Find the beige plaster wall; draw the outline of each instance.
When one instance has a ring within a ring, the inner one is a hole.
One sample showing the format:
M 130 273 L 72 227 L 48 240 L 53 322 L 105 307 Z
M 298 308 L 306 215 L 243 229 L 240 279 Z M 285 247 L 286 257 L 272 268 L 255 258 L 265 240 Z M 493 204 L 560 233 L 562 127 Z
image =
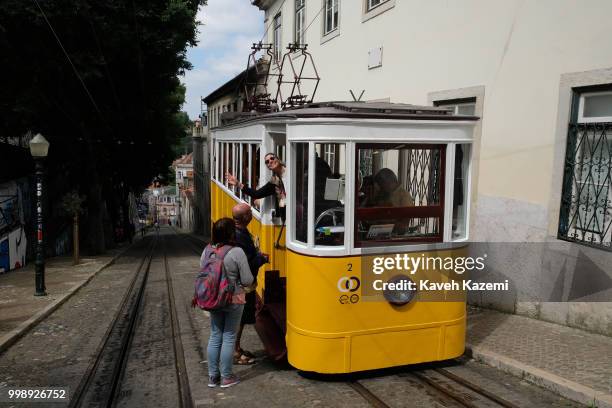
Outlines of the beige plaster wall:
M 363 0 L 341 0 L 338 32 L 322 37 L 322 0 L 306 1 L 306 26 L 311 25 L 305 37 L 322 79 L 315 100 L 351 100 L 349 89 L 358 95 L 365 89 L 363 100 L 390 98 L 392 102 L 424 104 L 446 97 L 477 96 L 477 114 L 483 118 L 475 131 L 472 197 L 471 240 L 489 242 L 540 243 L 527 250 L 518 265 L 503 260 L 492 266 L 497 275 L 514 277 L 519 284 L 508 298 L 484 296 L 473 300 L 477 303 L 602 333 L 612 335 L 612 303 L 602 303 L 603 298 L 581 303 L 571 299 L 572 290 L 588 281 L 603 282 L 612 278 L 612 253 L 557 240 L 562 176 L 572 87 L 612 82 L 612 44 L 609 33 L 612 2 L 607 0 L 395 0 L 387 10 L 369 19 L 364 19 Z M 283 47 L 293 39 L 293 2 L 284 2 L 282 9 Z M 382 67 L 368 69 L 368 51 L 376 47 L 383 47 Z M 545 296 L 528 302 L 520 301 L 538 283 Z M 546 302 L 546 296 L 556 290 L 573 303 Z M 266 15 L 268 26 L 283 1 L 277 0 Z M 593 280 L 585 275 L 585 265 L 593 265 L 598 278 Z M 599 296 L 612 298 L 609 288 L 603 287 Z M 272 42 L 273 30 L 270 26 L 267 41 Z

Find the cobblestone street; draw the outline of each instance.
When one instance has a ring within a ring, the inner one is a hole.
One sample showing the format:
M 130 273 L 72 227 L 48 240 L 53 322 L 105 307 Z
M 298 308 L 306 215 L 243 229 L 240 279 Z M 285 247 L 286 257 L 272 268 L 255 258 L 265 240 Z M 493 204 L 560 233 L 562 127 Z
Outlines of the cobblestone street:
M 206 386 L 207 372 L 205 349 L 209 333 L 208 313 L 190 307 L 194 273 L 198 266 L 199 250 L 193 240 L 165 228 L 159 238 L 166 249 L 176 303 L 176 308 L 191 397 L 195 406 L 233 406 L 247 401 L 251 406 L 282 407 L 366 407 L 371 405 L 354 384 L 364 387 L 390 407 L 407 407 L 456 406 L 456 402 L 439 394 L 412 374 L 441 367 L 481 385 L 489 391 L 522 407 L 569 407 L 578 405 L 513 376 L 468 359 L 437 365 L 398 368 L 345 376 L 306 375 L 289 367 L 273 365 L 266 357 L 259 339 L 252 326 L 247 326 L 243 338 L 243 348 L 255 351 L 259 362 L 253 366 L 234 366 L 243 383 L 228 390 L 210 389 Z M 67 387 L 74 393 L 99 349 L 132 278 L 154 235 L 149 235 L 96 274 L 90 281 L 0 355 L 0 387 Z M 163 367 L 171 368 L 173 355 L 169 317 L 165 299 L 165 278 L 160 268 L 162 264 L 161 251 L 156 250 L 143 300 L 143 313 L 139 318 L 117 406 L 171 406 L 176 399 L 176 384 L 171 370 L 164 373 Z M 476 347 L 476 337 L 472 334 L 472 346 Z M 476 313 L 473 325 L 479 322 Z

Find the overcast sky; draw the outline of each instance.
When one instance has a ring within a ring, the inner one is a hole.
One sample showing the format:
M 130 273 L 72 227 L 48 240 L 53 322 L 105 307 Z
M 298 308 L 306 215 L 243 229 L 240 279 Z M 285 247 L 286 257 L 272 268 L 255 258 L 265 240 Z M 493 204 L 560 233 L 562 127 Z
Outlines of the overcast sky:
M 186 99 L 183 110 L 187 112 L 191 119 L 195 119 L 200 112 L 200 97 L 206 96 L 246 68 L 248 57 L 252 43 L 260 41 L 264 31 L 263 12 L 251 4 L 251 0 L 208 0 L 208 6 L 202 6 L 197 16 L 200 22 L 198 38 L 198 45 L 188 51 L 188 59 L 193 65 L 193 69 L 187 72 L 183 80 L 187 88 Z

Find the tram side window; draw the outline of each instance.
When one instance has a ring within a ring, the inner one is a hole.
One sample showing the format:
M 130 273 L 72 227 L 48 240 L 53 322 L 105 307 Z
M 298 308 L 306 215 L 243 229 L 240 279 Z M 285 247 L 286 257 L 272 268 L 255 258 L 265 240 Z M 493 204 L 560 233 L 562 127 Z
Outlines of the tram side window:
M 233 143 L 233 150 L 234 154 L 233 158 L 231 174 L 236 175 L 240 181 L 242 175 L 239 168 L 241 161 L 241 151 L 239 143 Z M 236 186 L 233 190 L 235 196 L 240 198 L 240 191 Z
M 214 150 L 213 148 L 214 156 L 213 161 L 214 165 L 213 178 L 216 180 L 220 180 L 221 166 L 220 156 L 220 152 L 221 144 L 218 142 L 215 143 L 216 148 Z
M 344 204 L 346 171 L 345 166 L 345 145 L 334 143 L 316 143 L 315 148 L 315 184 L 314 188 L 315 226 L 315 245 L 339 246 L 344 245 Z
M 219 177 L 219 182 L 224 183 L 225 178 L 225 174 L 227 170 L 227 155 L 228 153 L 227 148 L 227 144 L 225 143 L 220 143 L 221 149 L 221 169 Z
M 223 177 L 223 143 L 220 142 L 216 144 L 218 144 L 217 159 L 217 181 L 221 181 L 222 183 Z
M 452 237 L 454 240 L 467 238 L 467 216 L 468 194 L 467 188 L 468 184 L 469 161 L 471 150 L 469 144 L 457 144 L 455 150 L 455 168 L 453 196 L 453 208 L 452 231 Z
M 228 143 L 227 142 L 226 147 L 228 151 L 226 172 L 233 174 L 235 174 L 233 171 L 233 163 L 234 159 L 233 157 L 234 151 L 234 147 L 233 143 Z M 229 189 L 229 185 L 226 180 L 226 185 Z
M 372 246 L 380 243 L 433 242 L 442 241 L 442 236 L 444 169 L 445 146 L 440 145 L 380 144 L 358 144 L 356 152 L 358 175 L 356 197 L 356 216 L 355 241 L 357 246 Z
M 251 184 L 250 178 L 249 163 L 249 144 L 241 144 L 241 152 L 242 162 L 240 171 L 241 173 L 241 182 L 246 185 L 250 186 Z M 247 195 L 242 193 L 242 191 L 239 191 L 240 198 L 241 198 L 250 204 L 252 199 Z
M 219 181 L 224 184 L 227 159 L 227 147 L 226 143 L 220 143 L 222 149 L 221 152 L 221 158 L 220 156 L 221 161 L 221 165 L 219 177 Z
M 222 159 L 220 176 L 219 181 L 222 183 L 226 182 L 225 181 L 225 174 L 227 170 L 228 172 L 228 144 L 226 143 L 221 143 L 222 147 Z
M 309 147 L 308 143 L 295 143 L 295 170 L 294 197 L 296 205 L 294 206 L 295 216 L 294 215 L 295 223 L 295 240 L 303 243 L 307 243 L 308 227 L 307 229 L 308 219 L 308 183 L 307 179 L 308 171 Z
M 255 189 L 259 186 L 260 170 L 260 149 L 258 144 L 251 144 L 250 146 L 252 159 L 251 166 L 251 170 L 250 186 Z M 252 207 L 259 211 L 260 209 L 260 204 L 259 200 L 252 200 Z

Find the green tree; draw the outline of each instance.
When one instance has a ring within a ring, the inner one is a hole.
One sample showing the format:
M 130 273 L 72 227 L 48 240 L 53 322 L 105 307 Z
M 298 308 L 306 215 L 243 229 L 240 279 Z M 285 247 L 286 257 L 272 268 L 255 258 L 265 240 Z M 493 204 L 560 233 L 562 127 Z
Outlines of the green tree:
M 174 150 L 175 157 L 179 157 L 185 154 L 191 153 L 193 149 L 192 136 L 191 132 L 192 122 L 186 112 L 180 112 L 176 114 L 176 119 L 183 128 L 184 130 L 184 134 L 179 140 Z
M 185 135 L 185 122 L 180 110 L 185 94 L 178 77 L 192 67 L 186 58 L 187 47 L 194 45 L 197 31 L 196 13 L 203 0 L 3 0 L 0 4 L 0 74 L 2 91 L 0 95 L 0 137 L 17 136 L 29 131 L 42 133 L 51 143 L 48 165 L 50 181 L 50 204 L 57 202 L 64 193 L 75 188 L 86 196 L 87 218 L 85 235 L 89 237 L 89 248 L 94 254 L 104 251 L 106 217 L 116 223 L 130 191 L 140 192 L 156 175 L 165 174 L 175 155 L 175 147 Z

